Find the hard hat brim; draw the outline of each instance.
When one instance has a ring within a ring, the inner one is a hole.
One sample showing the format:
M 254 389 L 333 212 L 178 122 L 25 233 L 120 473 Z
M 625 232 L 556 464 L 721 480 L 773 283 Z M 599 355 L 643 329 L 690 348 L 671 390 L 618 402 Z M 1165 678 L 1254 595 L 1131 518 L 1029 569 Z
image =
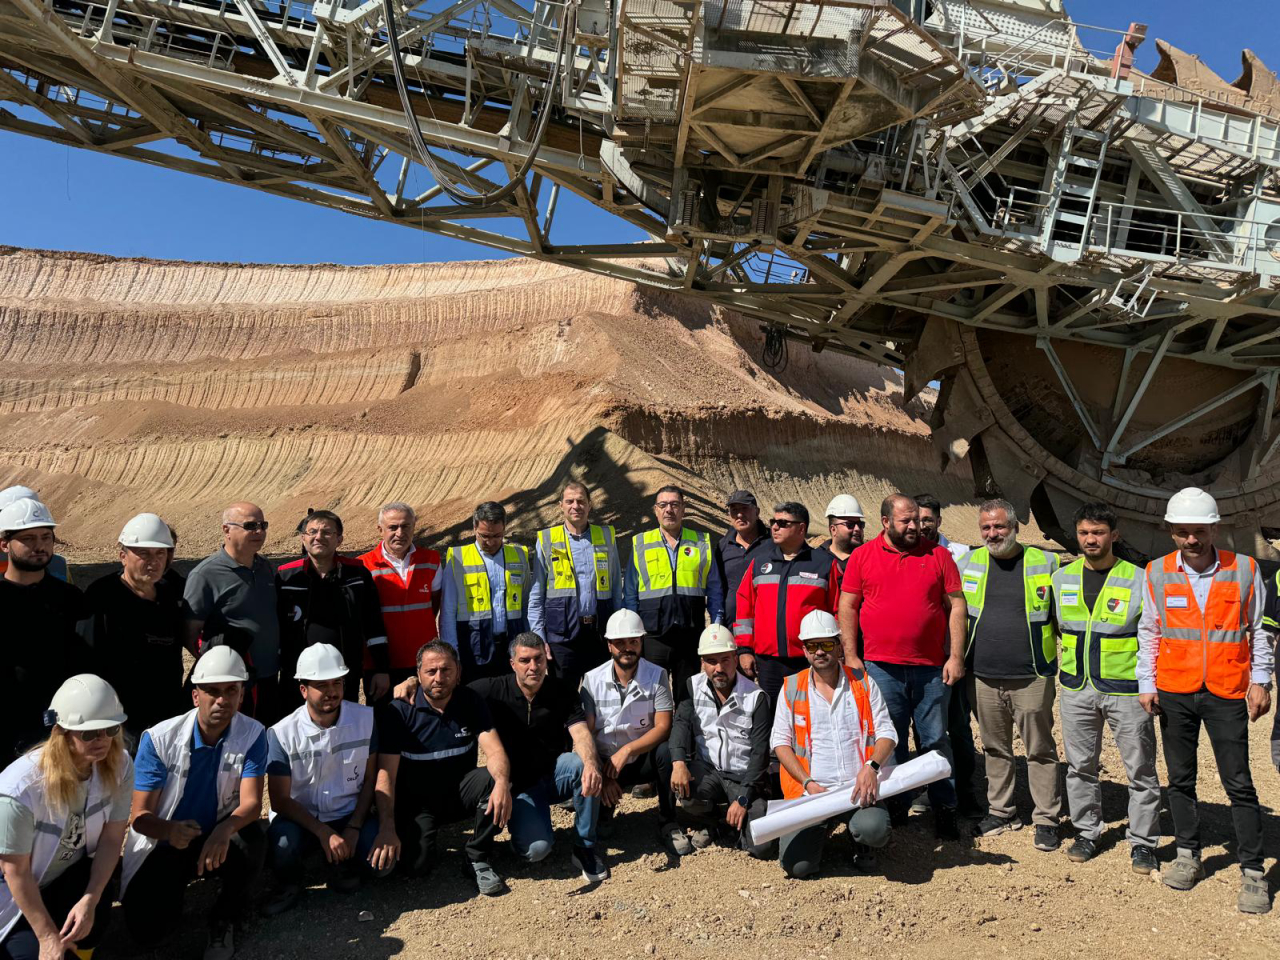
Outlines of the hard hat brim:
M 737 647 L 732 644 L 716 644 L 710 647 L 698 647 L 697 654 L 699 657 L 726 653 L 732 653 L 737 651 Z
M 1177 524 L 1213 525 L 1219 522 L 1221 518 L 1218 514 L 1214 514 L 1208 517 L 1201 516 L 1197 517 L 1185 516 L 1166 515 L 1164 519 L 1166 523 Z
M 85 731 L 105 729 L 123 724 L 127 719 L 127 715 L 122 712 L 118 715 L 110 718 L 102 718 L 87 720 L 73 724 L 57 721 L 57 725 L 68 731 Z
M 639 632 L 627 631 L 606 633 L 605 638 L 608 642 L 610 640 L 627 639 L 637 639 L 642 638 L 647 634 L 643 631 Z
M 20 523 L 12 526 L 4 525 L 0 532 L 17 532 L 31 529 L 48 528 L 55 528 L 59 525 L 55 522 L 42 522 L 34 522 Z
M 124 547 L 158 548 L 169 549 L 174 549 L 173 543 L 166 543 L 155 540 L 149 540 L 131 543 L 120 541 L 120 545 Z
M 244 683 L 248 682 L 248 677 L 229 674 L 216 674 L 211 676 L 205 676 L 197 678 L 193 676 L 191 681 L 194 686 L 200 686 L 218 683 L 239 682 Z
M 338 679 L 346 676 L 351 672 L 347 667 L 340 670 L 333 669 L 322 671 L 318 671 L 317 675 L 304 675 L 300 673 L 295 673 L 294 679 L 306 682 L 306 681 L 317 682 Z

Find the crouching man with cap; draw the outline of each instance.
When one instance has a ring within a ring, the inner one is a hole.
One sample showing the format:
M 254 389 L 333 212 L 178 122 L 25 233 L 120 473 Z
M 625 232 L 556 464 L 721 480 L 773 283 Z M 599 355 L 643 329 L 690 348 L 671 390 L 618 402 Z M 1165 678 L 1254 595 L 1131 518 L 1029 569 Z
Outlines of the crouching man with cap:
M 379 824 L 372 810 L 376 780 L 378 743 L 373 708 L 344 700 L 344 686 L 349 670 L 337 647 L 319 642 L 305 648 L 298 657 L 295 676 L 305 703 L 268 730 L 268 789 L 273 817 L 268 835 L 271 862 L 279 887 L 261 911 L 271 917 L 294 907 L 302 892 L 305 856 L 319 851 L 330 866 L 329 888 L 350 893 L 360 886 L 362 865 L 372 867 L 371 854 Z M 394 859 L 382 869 L 388 874 L 394 866 Z
M 731 632 L 725 626 L 711 625 L 704 630 L 697 645 L 702 671 L 687 681 L 688 694 L 676 710 L 670 744 L 673 771 L 670 784 L 685 814 L 700 822 L 690 837 L 693 848 L 708 847 L 721 824 L 727 824 L 729 841 L 761 860 L 772 856 L 772 844 L 757 846 L 751 842 L 747 824 L 766 812 L 766 784 L 770 755 L 771 704 L 759 687 L 737 670 L 737 649 Z
M 233 924 L 240 919 L 251 886 L 261 867 L 266 845 L 260 822 L 268 739 L 261 723 L 239 712 L 248 676 L 242 657 L 228 646 L 213 647 L 198 660 L 192 672 L 194 709 L 144 731 L 137 752 L 131 830 L 123 857 L 122 894 L 125 920 L 133 939 L 146 948 L 154 947 L 181 924 L 186 886 L 197 877 L 217 876 L 222 884 L 211 911 L 205 960 L 227 960 L 234 955 Z
M 126 717 L 113 688 L 98 676 L 83 674 L 67 679 L 54 695 L 44 720 L 51 729 L 45 741 L 0 772 L 0 934 L 0 956 L 17 960 L 62 958 L 69 950 L 88 958 L 106 929 L 112 898 L 102 896 L 116 866 L 127 826 L 132 782 L 132 763 L 123 746 L 121 727 Z
M 891 820 L 886 809 L 875 805 L 879 795 L 879 771 L 896 747 L 896 733 L 887 707 L 876 683 L 863 672 L 856 673 L 838 660 L 840 647 L 839 624 L 827 611 L 812 611 L 801 622 L 800 636 L 810 668 L 786 678 L 776 708 L 771 742 L 780 763 L 783 795 L 790 800 L 853 782 L 852 799 L 860 805 L 847 820 L 858 866 L 870 867 L 873 849 L 883 847 L 888 841 Z M 827 835 L 840 817 L 780 837 L 781 864 L 788 877 L 803 878 L 818 872 Z

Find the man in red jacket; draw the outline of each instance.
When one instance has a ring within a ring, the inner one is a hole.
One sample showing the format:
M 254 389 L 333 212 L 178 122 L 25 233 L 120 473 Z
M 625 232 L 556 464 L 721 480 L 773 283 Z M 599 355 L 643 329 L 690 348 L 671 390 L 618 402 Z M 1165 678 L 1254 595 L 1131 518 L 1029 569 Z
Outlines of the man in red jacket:
M 772 544 L 758 549 L 751 558 L 737 592 L 735 641 L 739 649 L 739 666 L 748 676 L 752 676 L 775 704 L 785 678 L 809 667 L 799 635 L 800 623 L 807 613 L 820 609 L 835 614 L 839 596 L 839 575 L 836 561 L 826 550 L 811 548 L 806 541 L 809 513 L 801 503 L 785 502 L 775 506 L 770 527 Z
M 385 504 L 379 511 L 378 526 L 381 542 L 359 558 L 371 573 L 379 595 L 388 642 L 390 684 L 392 688 L 416 672 L 416 658 L 419 647 L 438 638 L 436 612 L 439 608 L 442 585 L 440 553 L 413 544 L 417 516 L 410 505 L 400 502 Z M 371 702 L 386 702 L 391 690 L 379 691 L 377 696 L 366 698 Z M 366 658 L 365 670 L 370 671 L 373 664 Z

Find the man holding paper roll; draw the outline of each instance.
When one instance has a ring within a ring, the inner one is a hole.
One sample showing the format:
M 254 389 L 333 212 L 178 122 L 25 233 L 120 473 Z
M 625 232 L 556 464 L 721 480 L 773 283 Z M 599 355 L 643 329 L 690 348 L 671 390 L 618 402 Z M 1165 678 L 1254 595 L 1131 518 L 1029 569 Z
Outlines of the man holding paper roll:
M 852 783 L 852 800 L 859 805 L 847 821 L 857 864 L 870 867 L 871 851 L 887 844 L 890 828 L 889 813 L 879 805 L 879 771 L 892 755 L 898 739 L 890 714 L 875 682 L 862 671 L 856 673 L 840 662 L 840 629 L 835 617 L 824 610 L 810 612 L 801 621 L 800 636 L 810 668 L 786 678 L 777 704 L 770 744 L 780 761 L 783 793 L 790 800 Z M 817 874 L 828 833 L 842 818 L 836 817 L 780 837 L 780 861 L 788 877 L 801 878 Z

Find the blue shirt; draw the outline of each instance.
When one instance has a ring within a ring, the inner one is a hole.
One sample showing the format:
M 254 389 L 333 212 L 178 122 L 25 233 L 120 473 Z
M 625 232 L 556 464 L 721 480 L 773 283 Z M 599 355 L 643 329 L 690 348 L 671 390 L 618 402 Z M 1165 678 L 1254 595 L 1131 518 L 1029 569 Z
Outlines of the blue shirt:
M 594 616 L 597 610 L 595 552 L 590 533 L 590 527 L 581 535 L 574 533 L 568 526 L 563 525 L 574 565 L 578 591 L 578 616 Z M 545 618 L 543 605 L 548 576 L 547 559 L 543 554 L 542 542 L 539 538 L 534 558 L 534 581 L 530 591 L 529 616 L 529 628 L 545 639 Z M 622 605 L 623 585 L 619 570 L 614 567 L 611 571 L 611 596 L 615 610 Z
M 170 821 L 192 820 L 200 824 L 203 833 L 209 833 L 217 823 L 217 795 L 216 778 L 226 739 L 226 733 L 213 745 L 203 743 L 198 723 L 194 729 L 191 747 L 192 752 L 187 784 Z M 169 771 L 158 756 L 148 731 L 142 734 L 135 760 L 135 790 L 149 792 L 161 790 L 167 782 Z M 241 779 L 264 776 L 267 763 L 267 737 L 264 729 L 247 752 Z
M 505 545 L 492 557 L 477 547 L 489 577 L 492 614 L 492 631 L 496 634 L 505 634 L 507 629 L 505 604 L 506 574 Z M 451 561 L 446 564 L 439 629 L 440 638 L 457 649 L 457 616 L 458 592 Z

